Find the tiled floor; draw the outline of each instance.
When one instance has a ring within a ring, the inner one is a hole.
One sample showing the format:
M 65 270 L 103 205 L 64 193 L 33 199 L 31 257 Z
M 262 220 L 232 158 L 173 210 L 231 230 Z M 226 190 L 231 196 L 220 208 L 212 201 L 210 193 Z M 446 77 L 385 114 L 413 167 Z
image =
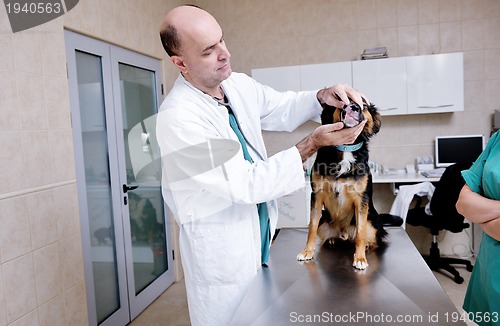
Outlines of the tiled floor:
M 184 282 L 181 281 L 174 284 L 165 292 L 149 307 L 130 324 L 132 326 L 186 326 L 190 324 L 188 314 Z M 463 312 L 462 305 L 467 286 L 470 276 L 470 272 L 466 272 L 465 268 L 458 267 L 459 272 L 465 280 L 462 284 L 456 284 L 453 279 L 439 272 L 434 272 L 434 274 L 457 308 L 459 312 Z M 473 322 L 467 325 L 475 325 Z

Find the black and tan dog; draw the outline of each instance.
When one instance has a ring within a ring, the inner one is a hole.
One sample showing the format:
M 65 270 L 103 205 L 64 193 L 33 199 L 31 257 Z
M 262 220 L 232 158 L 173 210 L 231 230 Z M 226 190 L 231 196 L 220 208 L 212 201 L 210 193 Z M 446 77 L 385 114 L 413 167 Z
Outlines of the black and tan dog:
M 313 258 L 316 244 L 316 237 L 319 236 L 321 244 L 328 240 L 332 245 L 336 239 L 348 240 L 355 242 L 355 249 L 353 266 L 358 269 L 366 269 L 368 265 L 366 257 L 366 249 L 377 247 L 381 242 L 387 233 L 376 220 L 377 214 L 372 202 L 372 183 L 368 160 L 369 153 L 368 146 L 369 139 L 379 131 L 381 125 L 380 116 L 375 106 L 364 104 L 363 110 L 354 102 L 342 109 L 324 106 L 321 116 L 322 124 L 329 124 L 337 122 L 343 122 L 345 127 L 352 127 L 358 125 L 361 121 L 367 120 L 363 130 L 353 145 L 346 145 L 319 148 L 313 167 L 311 179 L 312 190 L 311 199 L 311 210 L 308 236 L 306 246 L 302 252 L 297 256 L 297 260 L 309 260 Z

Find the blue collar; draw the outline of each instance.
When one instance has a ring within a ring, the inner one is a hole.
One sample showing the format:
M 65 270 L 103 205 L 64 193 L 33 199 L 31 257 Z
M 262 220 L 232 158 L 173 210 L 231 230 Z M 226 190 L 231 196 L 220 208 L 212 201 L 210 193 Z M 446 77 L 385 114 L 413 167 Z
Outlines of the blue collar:
M 335 146 L 336 149 L 342 152 L 354 152 L 358 150 L 362 147 L 363 143 L 364 142 L 362 142 L 352 145 L 339 145 Z

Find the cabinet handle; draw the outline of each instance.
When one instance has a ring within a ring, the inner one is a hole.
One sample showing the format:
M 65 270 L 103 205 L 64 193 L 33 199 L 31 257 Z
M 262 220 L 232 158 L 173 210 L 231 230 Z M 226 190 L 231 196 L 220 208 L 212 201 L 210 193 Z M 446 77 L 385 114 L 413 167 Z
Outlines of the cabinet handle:
M 442 104 L 444 105 L 430 106 L 417 106 L 417 108 L 428 109 L 434 109 L 438 108 L 451 107 L 455 105 L 453 104 Z
M 396 110 L 399 108 L 395 107 L 390 107 L 392 108 L 380 108 L 377 110 L 381 111 L 385 111 Z

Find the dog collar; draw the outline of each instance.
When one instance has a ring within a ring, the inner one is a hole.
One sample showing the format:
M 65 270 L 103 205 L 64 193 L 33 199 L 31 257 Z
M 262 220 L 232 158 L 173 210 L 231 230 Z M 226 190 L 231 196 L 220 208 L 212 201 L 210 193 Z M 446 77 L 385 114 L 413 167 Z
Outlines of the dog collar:
M 342 152 L 354 152 L 358 150 L 362 147 L 363 143 L 364 142 L 361 142 L 356 144 L 350 145 L 337 145 L 334 147 L 338 150 Z

